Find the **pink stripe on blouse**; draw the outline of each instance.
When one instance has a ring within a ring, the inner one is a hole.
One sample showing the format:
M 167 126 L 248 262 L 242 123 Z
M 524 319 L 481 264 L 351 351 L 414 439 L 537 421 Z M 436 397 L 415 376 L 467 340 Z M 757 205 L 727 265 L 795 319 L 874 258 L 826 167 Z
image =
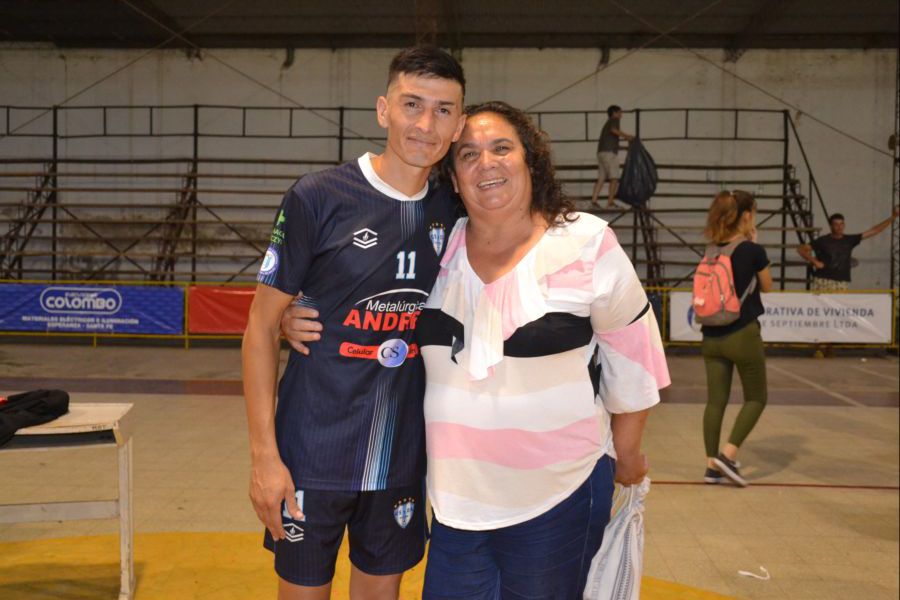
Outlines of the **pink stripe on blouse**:
M 485 430 L 464 425 L 445 422 L 429 422 L 426 427 L 427 448 L 429 459 L 471 459 L 517 469 L 537 469 L 562 462 L 582 459 L 597 450 L 600 440 L 600 426 L 597 417 L 588 417 L 556 430 L 536 432 L 517 429 L 499 429 Z
M 651 324 L 655 325 L 655 320 L 651 320 L 645 317 L 621 329 L 607 333 L 599 334 L 599 338 L 616 352 L 634 362 L 639 364 L 655 378 L 658 388 L 668 386 L 671 382 L 663 349 L 649 328 Z

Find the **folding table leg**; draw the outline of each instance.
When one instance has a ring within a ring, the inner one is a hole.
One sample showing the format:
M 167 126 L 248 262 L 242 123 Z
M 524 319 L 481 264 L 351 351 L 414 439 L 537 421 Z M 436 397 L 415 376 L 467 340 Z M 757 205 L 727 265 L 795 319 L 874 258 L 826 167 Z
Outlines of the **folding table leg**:
M 132 600 L 134 591 L 133 525 L 132 502 L 132 441 L 129 437 L 126 443 L 118 448 L 118 492 L 120 547 L 120 573 L 121 579 L 119 600 Z

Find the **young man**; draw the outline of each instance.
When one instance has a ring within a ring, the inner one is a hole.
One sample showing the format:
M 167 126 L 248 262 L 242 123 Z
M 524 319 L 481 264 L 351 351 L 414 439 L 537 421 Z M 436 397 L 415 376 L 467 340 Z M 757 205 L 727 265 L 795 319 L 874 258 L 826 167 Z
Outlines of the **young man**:
M 598 197 L 604 182 L 609 180 L 609 190 L 607 204 L 607 208 L 613 207 L 620 177 L 620 170 L 617 156 L 618 152 L 620 139 L 630 140 L 634 137 L 620 130 L 620 121 L 622 114 L 622 108 L 616 105 L 612 105 L 607 108 L 608 119 L 604 125 L 599 138 L 597 150 L 598 168 L 598 178 L 593 190 L 591 206 L 599 206 Z
M 366 154 L 354 162 L 303 177 L 285 195 L 258 278 L 259 282 L 243 343 L 243 377 L 248 416 L 252 464 L 250 495 L 257 514 L 266 527 L 265 545 L 274 552 L 280 599 L 328 599 L 337 554 L 345 529 L 349 529 L 351 572 L 350 598 L 396 600 L 402 573 L 420 561 L 424 551 L 424 446 L 423 413 L 424 374 L 418 349 L 411 339 L 418 314 L 434 282 L 447 235 L 456 220 L 456 207 L 446 188 L 431 189 L 428 174 L 462 132 L 464 81 L 461 65 L 447 53 L 430 47 L 402 50 L 391 63 L 387 93 L 377 100 L 377 120 L 387 131 L 387 146 L 381 155 Z M 277 411 L 275 401 L 281 317 L 302 288 L 304 305 L 317 309 L 322 332 L 315 351 L 302 359 L 293 351 L 278 388 Z
M 844 216 L 839 213 L 832 214 L 829 218 L 830 234 L 817 238 L 810 244 L 804 244 L 798 248 L 798 253 L 814 268 L 811 289 L 815 291 L 837 291 L 849 289 L 852 251 L 861 241 L 877 235 L 890 226 L 892 220 L 900 216 L 900 208 L 895 208 L 891 216 L 860 234 L 845 234 Z

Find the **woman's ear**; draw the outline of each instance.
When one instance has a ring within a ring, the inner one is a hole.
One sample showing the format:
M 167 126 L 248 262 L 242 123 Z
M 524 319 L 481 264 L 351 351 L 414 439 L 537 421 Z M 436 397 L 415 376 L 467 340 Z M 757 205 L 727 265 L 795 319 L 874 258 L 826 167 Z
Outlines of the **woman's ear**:
M 458 194 L 460 193 L 457 179 L 455 174 L 452 170 L 450 173 L 450 177 L 453 187 L 454 191 Z

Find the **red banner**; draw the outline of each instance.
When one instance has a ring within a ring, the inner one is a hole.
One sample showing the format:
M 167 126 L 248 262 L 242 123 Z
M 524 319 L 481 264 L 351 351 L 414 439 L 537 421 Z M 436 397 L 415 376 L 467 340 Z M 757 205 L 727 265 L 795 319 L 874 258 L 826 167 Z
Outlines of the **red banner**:
M 243 334 L 247 324 L 249 311 L 255 292 L 255 287 L 205 286 L 193 286 L 188 289 L 188 310 L 189 314 L 188 329 L 189 333 L 212 334 Z

